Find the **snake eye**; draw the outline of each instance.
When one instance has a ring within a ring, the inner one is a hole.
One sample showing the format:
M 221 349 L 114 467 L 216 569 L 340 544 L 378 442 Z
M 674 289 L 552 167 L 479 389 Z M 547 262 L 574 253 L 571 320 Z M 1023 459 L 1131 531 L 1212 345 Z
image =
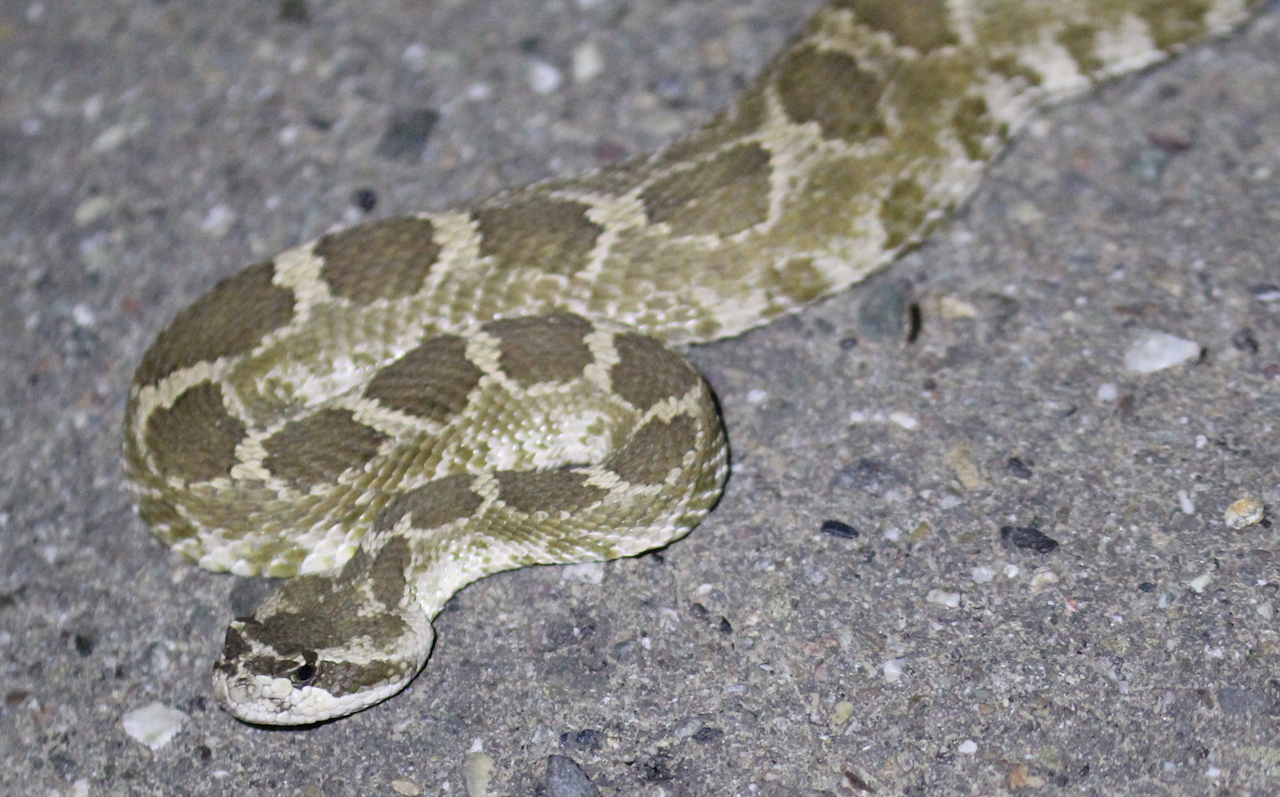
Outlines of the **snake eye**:
M 302 687 L 310 684 L 314 679 L 317 673 L 315 665 L 308 661 L 293 670 L 290 676 L 290 680 L 295 687 Z

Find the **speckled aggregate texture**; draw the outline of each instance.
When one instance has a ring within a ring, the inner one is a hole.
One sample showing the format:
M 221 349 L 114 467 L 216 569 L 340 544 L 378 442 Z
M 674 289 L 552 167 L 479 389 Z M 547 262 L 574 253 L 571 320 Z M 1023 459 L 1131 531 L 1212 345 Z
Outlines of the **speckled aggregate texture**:
M 128 381 L 145 347 L 167 320 L 220 277 L 341 224 L 426 208 L 650 150 L 725 104 L 817 3 L 669 2 L 185 3 L 0 3 L 0 206 L 4 475 L 0 506 L 0 794 L 464 794 L 479 748 L 494 762 L 488 794 L 537 794 L 553 754 L 571 757 L 604 795 L 785 795 L 1026 793 L 1269 794 L 1280 790 L 1276 527 L 1227 528 L 1223 511 L 1245 497 L 1280 504 L 1276 424 L 1280 414 L 1280 19 L 1270 10 L 1240 34 L 1043 117 L 994 171 L 975 200 L 921 249 L 872 282 L 749 335 L 692 352 L 722 400 L 735 470 L 722 504 L 696 532 L 664 552 L 591 570 L 535 569 L 490 578 L 461 592 L 435 623 L 439 641 L 429 669 L 398 699 L 335 725 L 275 734 L 240 725 L 211 706 L 207 677 L 226 619 L 251 586 L 193 569 L 152 540 L 130 508 L 120 473 L 119 426 Z M 1151 375 L 1124 371 L 1125 349 L 1146 329 L 1199 342 L 1204 357 Z M 121 716 L 158 701 L 191 717 L 169 744 L 152 750 L 125 734 Z M 818 532 L 832 518 L 860 530 L 857 538 Z

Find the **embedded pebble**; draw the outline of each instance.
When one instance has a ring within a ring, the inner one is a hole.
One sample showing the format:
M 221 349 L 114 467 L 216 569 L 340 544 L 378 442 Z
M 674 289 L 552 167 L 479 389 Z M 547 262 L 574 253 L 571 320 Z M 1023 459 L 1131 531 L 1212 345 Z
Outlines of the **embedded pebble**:
M 830 724 L 833 729 L 842 728 L 852 717 L 856 707 L 848 700 L 838 702 L 835 706 L 830 720 Z
M 1007 472 L 1016 477 L 1024 480 L 1032 478 L 1033 473 L 1029 465 L 1020 458 L 1016 457 L 1012 457 L 1007 460 L 1006 467 Z
M 593 42 L 585 42 L 574 49 L 572 57 L 572 73 L 574 81 L 580 83 L 588 81 L 600 74 L 604 68 L 603 58 L 597 45 Z
M 495 764 L 494 759 L 481 751 L 471 751 L 464 756 L 462 767 L 462 775 L 468 797 L 487 797 L 489 784 L 491 780 Z
M 975 583 L 990 583 L 995 577 L 996 573 L 994 569 L 984 566 L 974 567 L 972 573 L 972 578 Z
M 917 419 L 903 412 L 895 411 L 890 413 L 888 417 L 891 422 L 907 430 L 914 429 L 918 424 Z
M 1238 530 L 1261 522 L 1264 516 L 1264 506 L 1261 501 L 1254 497 L 1247 497 L 1238 500 L 1231 504 L 1224 513 L 1224 521 L 1229 528 Z
M 836 520 L 825 520 L 820 527 L 820 532 L 833 536 L 848 539 L 853 539 L 858 537 L 859 533 L 857 529 L 846 523 Z
M 567 582 L 588 583 L 597 585 L 602 584 L 605 577 L 605 562 L 587 562 L 567 565 L 562 568 L 561 575 L 563 581 Z
M 549 94 L 557 90 L 563 84 L 563 75 L 558 68 L 547 62 L 535 59 L 530 62 L 528 72 L 529 85 L 536 94 Z
M 959 608 L 961 596 L 959 592 L 949 591 L 935 588 L 927 593 L 926 597 L 926 601 L 934 604 L 945 606 L 949 608 Z
M 549 797 L 600 797 L 600 793 L 576 762 L 567 756 L 553 755 L 547 757 L 546 778 L 546 792 Z
M 884 661 L 882 665 L 882 670 L 886 681 L 890 683 L 896 682 L 902 677 L 906 660 L 902 658 L 896 658 Z
M 968 445 L 961 443 L 952 447 L 944 457 L 944 462 L 953 472 L 964 488 L 970 492 L 981 488 L 983 484 L 982 478 Z
M 1000 529 L 1001 540 L 1006 548 L 1013 547 L 1030 550 L 1039 553 L 1050 553 L 1058 547 L 1058 542 L 1032 526 L 1024 527 L 1005 526 Z
M 200 224 L 202 230 L 216 236 L 225 235 L 230 229 L 237 219 L 236 215 L 226 204 L 218 204 L 210 209 Z
M 395 110 L 388 120 L 386 128 L 375 150 L 376 155 L 384 158 L 409 162 L 417 161 L 423 153 L 428 139 L 439 120 L 439 112 L 431 108 L 413 108 Z
M 1158 331 L 1147 330 L 1142 332 L 1130 345 L 1125 354 L 1125 366 L 1128 371 L 1139 373 L 1150 373 L 1174 366 L 1200 357 L 1201 347 L 1198 343 Z
M 154 750 L 158 750 L 166 746 L 181 729 L 188 719 L 188 715 L 181 711 L 170 708 L 159 702 L 154 702 L 146 706 L 127 712 L 122 717 L 122 724 L 126 733 L 132 738 Z
M 1031 583 L 1031 589 L 1033 594 L 1039 594 L 1050 586 L 1059 582 L 1059 577 L 1052 571 L 1041 571 L 1036 573 L 1032 576 Z
M 400 779 L 391 780 L 391 787 L 396 793 L 405 797 L 418 797 L 422 792 L 421 787 L 411 781 Z
M 1233 716 L 1246 716 L 1256 713 L 1261 713 L 1270 707 L 1268 701 L 1261 695 L 1249 689 L 1230 687 L 1225 687 L 1218 690 L 1217 695 L 1219 707 L 1226 713 Z
M 1197 594 L 1201 594 L 1213 580 L 1213 575 L 1209 572 L 1193 579 L 1188 582 L 1188 587 Z
M 907 299 L 901 287 L 893 280 L 884 280 L 872 284 L 863 289 L 863 299 L 858 309 L 858 328 L 864 338 L 874 341 L 899 340 L 903 338 L 905 333 L 905 318 Z
M 977 752 L 977 746 L 975 742 L 967 739 L 960 744 L 957 748 L 957 752 L 964 755 L 971 755 Z

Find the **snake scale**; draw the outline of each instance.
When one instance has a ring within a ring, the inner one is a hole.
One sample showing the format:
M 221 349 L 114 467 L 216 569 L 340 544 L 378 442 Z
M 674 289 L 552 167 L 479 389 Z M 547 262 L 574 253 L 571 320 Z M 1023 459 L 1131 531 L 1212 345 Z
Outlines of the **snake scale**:
M 233 620 L 213 672 L 214 692 L 231 715 L 255 724 L 308 724 L 356 712 L 400 691 L 424 665 L 435 639 L 430 621 L 455 591 L 486 574 L 531 564 L 591 561 L 638 554 L 686 535 L 715 504 L 727 474 L 727 445 L 711 390 L 673 346 L 729 337 L 857 282 L 922 238 L 975 189 L 985 166 L 1035 110 L 1112 76 L 1150 65 L 1196 40 L 1230 30 L 1260 4 L 1254 0 L 839 0 L 823 7 L 733 104 L 700 130 L 650 156 L 488 197 L 451 211 L 376 221 L 322 237 L 226 279 L 181 313 L 157 338 L 136 371 L 125 420 L 125 457 L 141 515 L 163 541 L 208 569 L 292 577 L 251 616 Z

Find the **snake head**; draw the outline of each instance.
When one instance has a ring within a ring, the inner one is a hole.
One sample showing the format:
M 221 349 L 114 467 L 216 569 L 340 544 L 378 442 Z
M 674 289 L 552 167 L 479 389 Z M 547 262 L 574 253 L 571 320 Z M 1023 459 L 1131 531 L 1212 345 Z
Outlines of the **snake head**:
M 253 616 L 234 619 L 227 629 L 222 655 L 213 668 L 213 691 L 225 710 L 248 723 L 267 725 L 305 725 L 345 716 L 384 700 L 403 689 L 424 665 L 435 638 L 429 619 L 416 602 L 405 572 L 409 556 L 407 542 L 395 537 L 373 554 L 361 547 L 338 573 L 304 575 L 290 580 L 265 601 Z

